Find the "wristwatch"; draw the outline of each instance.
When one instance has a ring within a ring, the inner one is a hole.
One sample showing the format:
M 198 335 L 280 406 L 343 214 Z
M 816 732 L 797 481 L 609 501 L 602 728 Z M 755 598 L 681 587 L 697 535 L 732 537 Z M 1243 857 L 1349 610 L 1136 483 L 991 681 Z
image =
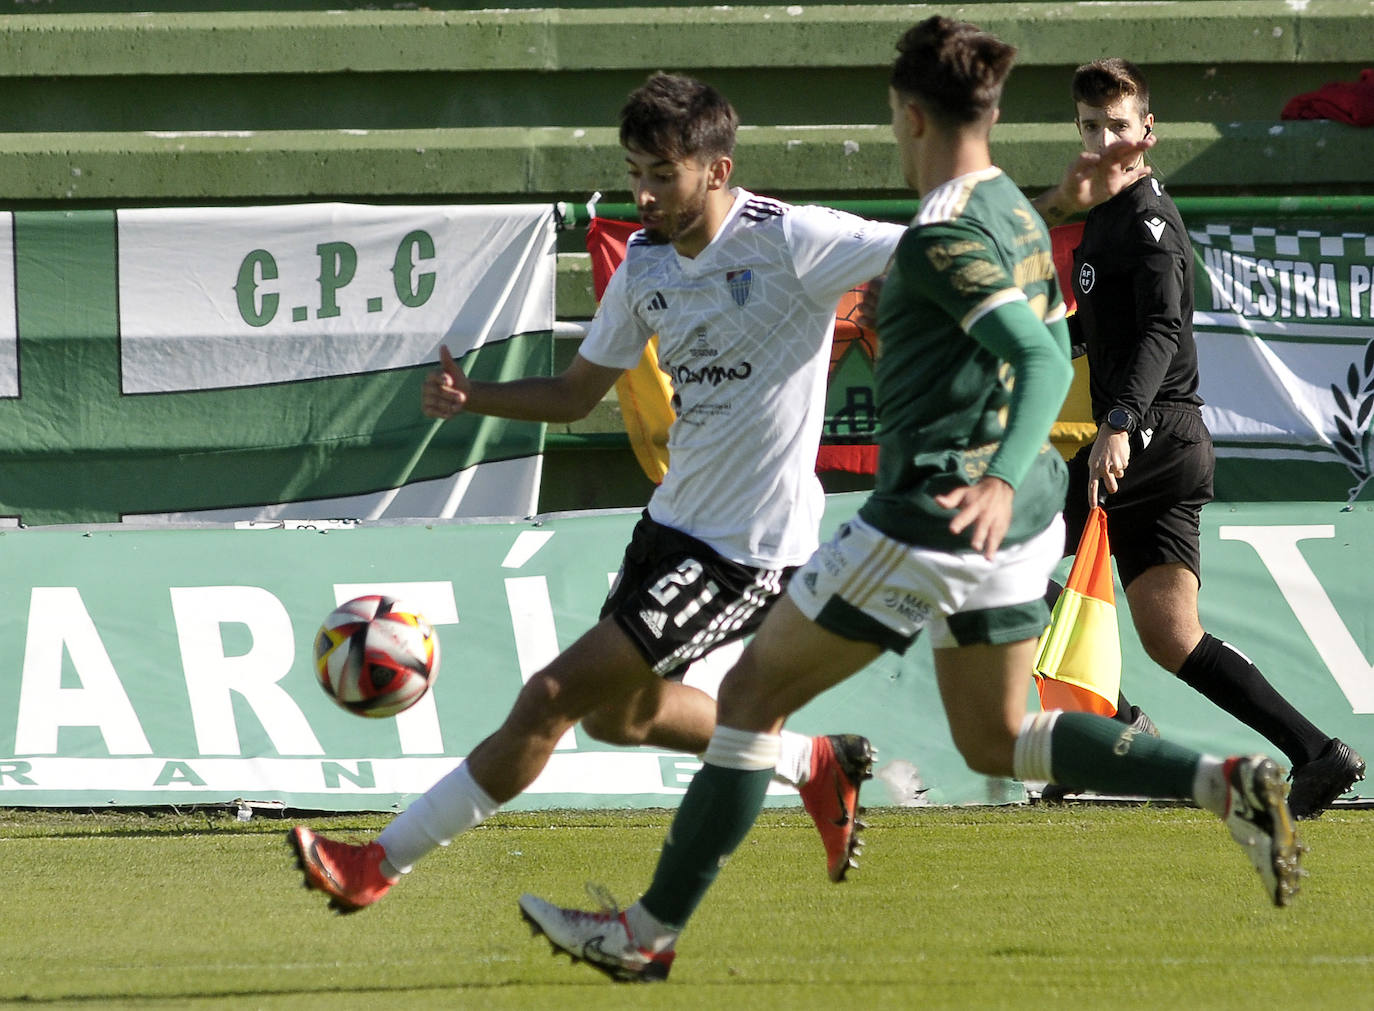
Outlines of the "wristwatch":
M 1109 427 L 1132 435 L 1137 427 L 1131 413 L 1119 406 L 1110 409 L 1105 418 L 1105 424 Z

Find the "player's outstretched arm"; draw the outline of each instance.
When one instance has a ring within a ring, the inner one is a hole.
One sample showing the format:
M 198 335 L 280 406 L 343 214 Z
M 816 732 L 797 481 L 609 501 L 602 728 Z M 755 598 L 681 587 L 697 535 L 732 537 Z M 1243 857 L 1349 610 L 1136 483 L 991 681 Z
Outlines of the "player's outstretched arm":
M 562 374 L 552 377 L 530 377 L 502 382 L 483 382 L 470 379 L 452 357 L 445 345 L 440 347 L 440 367 L 425 377 L 421 397 L 422 411 L 429 417 L 447 419 L 464 412 L 528 421 L 569 422 L 584 418 L 606 394 L 624 370 L 595 365 L 578 354 Z
M 1140 158 L 1157 140 L 1152 134 L 1139 141 L 1120 141 L 1108 146 L 1098 153 L 1081 152 L 1069 166 L 1059 184 L 1031 201 L 1048 225 L 1057 225 L 1107 200 L 1152 171 Z

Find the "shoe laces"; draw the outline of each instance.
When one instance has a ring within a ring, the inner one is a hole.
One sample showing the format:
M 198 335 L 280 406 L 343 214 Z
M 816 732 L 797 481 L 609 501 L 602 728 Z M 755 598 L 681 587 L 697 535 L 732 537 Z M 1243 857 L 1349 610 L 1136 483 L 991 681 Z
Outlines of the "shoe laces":
M 608 887 L 602 884 L 593 882 L 585 882 L 585 889 L 590 898 L 601 907 L 600 912 L 588 914 L 593 916 L 615 918 L 619 917 L 623 911 Z

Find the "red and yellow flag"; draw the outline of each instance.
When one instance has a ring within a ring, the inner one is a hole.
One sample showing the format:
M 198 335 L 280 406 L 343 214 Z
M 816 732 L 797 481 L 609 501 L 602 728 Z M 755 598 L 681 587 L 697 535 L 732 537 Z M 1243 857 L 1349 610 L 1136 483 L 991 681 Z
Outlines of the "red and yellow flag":
M 660 482 L 668 467 L 667 432 L 674 418 L 671 381 L 657 366 L 657 337 L 652 339 L 639 364 L 621 377 L 616 387 L 629 440 L 644 473 L 656 483 Z M 872 331 L 858 324 L 854 311 L 862 297 L 862 285 L 842 297 L 838 305 L 830 369 L 833 387 L 840 385 L 840 402 L 853 381 L 870 388 L 877 343 Z M 594 292 L 598 301 L 616 267 L 623 260 L 629 236 L 640 227 L 638 223 L 595 217 L 590 223 L 585 242 L 591 257 Z M 1086 371 L 1079 362 L 1074 385 L 1051 439 L 1067 458 L 1095 435 L 1087 392 Z M 869 474 L 876 473 L 877 446 L 870 441 L 828 439 L 819 449 L 816 470 Z M 1061 278 L 1068 278 L 1072 270 L 1073 252 L 1081 236 L 1081 223 L 1051 229 L 1054 262 Z M 1061 284 L 1069 311 L 1074 310 L 1071 284 Z M 843 426 L 844 418 L 827 419 Z
M 616 390 L 631 447 L 644 473 L 656 484 L 661 482 L 668 469 L 667 433 L 676 415 L 672 406 L 673 392 L 670 379 L 658 366 L 658 339 L 656 334 L 648 343 L 637 366 L 625 372 L 616 382 Z M 593 218 L 589 226 L 586 242 L 591 258 L 594 295 L 600 301 L 612 274 L 624 258 L 628 239 L 640 226 L 636 223 Z
M 1041 638 L 1034 671 L 1043 709 L 1048 710 L 1088 711 L 1107 716 L 1114 716 L 1119 695 L 1122 662 L 1105 512 L 1099 506 L 1090 512 L 1063 592 L 1054 608 L 1050 624 Z

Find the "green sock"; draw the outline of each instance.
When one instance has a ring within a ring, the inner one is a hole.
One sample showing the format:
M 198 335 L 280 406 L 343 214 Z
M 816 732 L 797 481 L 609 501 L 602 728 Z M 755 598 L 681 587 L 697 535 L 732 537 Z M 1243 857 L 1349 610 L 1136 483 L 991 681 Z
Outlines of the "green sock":
M 1086 713 L 1063 712 L 1054 724 L 1051 742 L 1051 766 L 1056 782 L 1107 794 L 1135 795 L 1156 798 L 1193 798 L 1195 773 L 1203 756 L 1194 750 L 1124 728 L 1118 721 Z
M 759 814 L 774 770 L 739 771 L 707 763 L 694 777 L 671 825 L 651 885 L 639 903 L 666 926 L 681 930 L 709 889 L 724 862 L 745 837 Z

